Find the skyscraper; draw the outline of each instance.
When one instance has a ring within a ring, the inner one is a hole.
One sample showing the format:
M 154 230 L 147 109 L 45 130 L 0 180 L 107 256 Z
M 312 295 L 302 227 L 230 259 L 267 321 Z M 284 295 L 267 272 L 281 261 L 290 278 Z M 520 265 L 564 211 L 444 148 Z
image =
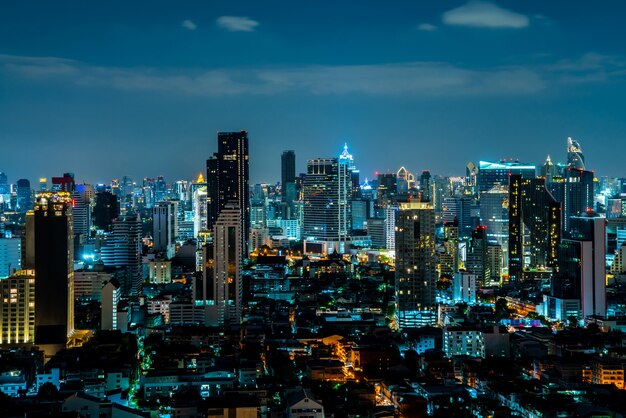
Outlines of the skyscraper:
M 218 325 L 233 324 L 239 324 L 242 319 L 242 261 L 243 245 L 241 232 L 242 226 L 242 219 L 241 212 L 235 204 L 227 204 L 221 211 L 214 228 L 214 255 L 213 276 L 215 304 L 217 311 L 217 321 Z
M 304 182 L 304 205 L 303 238 L 308 241 L 318 241 L 327 247 L 327 252 L 343 252 L 349 226 L 347 205 L 350 188 L 350 177 L 347 164 L 342 163 L 336 158 L 319 158 L 313 160 L 309 160 L 307 164 L 307 172 Z
M 509 196 L 509 275 L 512 281 L 522 279 L 523 268 L 543 268 L 556 266 L 557 248 L 560 241 L 561 219 L 561 205 L 546 188 L 546 178 L 523 179 L 521 175 L 510 175 Z M 525 231 L 528 231 L 528 239 L 523 239 L 526 235 Z
M 35 310 L 35 279 L 33 270 L 18 270 L 11 276 L 0 281 L 0 344 L 11 344 L 30 343 L 34 342 Z
M 574 169 L 585 170 L 585 159 L 580 144 L 575 140 L 568 136 L 567 143 L 567 159 L 568 167 Z
M 32 209 L 32 203 L 30 181 L 26 179 L 19 179 L 17 182 L 17 203 L 18 209 L 22 214 Z
M 142 229 L 141 218 L 135 214 L 121 215 L 113 221 L 112 227 L 112 231 L 107 237 L 107 241 L 101 252 L 101 257 L 105 266 L 127 269 L 123 279 L 120 284 L 124 295 L 131 295 L 135 296 L 141 293 L 142 277 L 141 266 L 142 268 L 142 248 L 141 233 Z
M 282 153 L 281 158 L 281 193 L 284 199 L 287 197 L 288 184 L 292 184 L 295 183 L 296 172 L 295 159 L 295 152 L 292 150 L 287 150 Z
M 428 203 L 431 199 L 431 175 L 428 170 L 424 170 L 420 176 L 420 186 L 421 200 Z
M 606 219 L 590 212 L 583 216 L 571 218 L 571 232 L 568 238 L 563 239 L 559 248 L 558 271 L 552 282 L 552 296 L 562 301 L 574 300 L 578 302 L 579 311 L 577 316 L 579 319 L 593 315 L 606 316 L 606 269 L 605 265 L 606 251 L 605 235 L 606 231 Z M 558 314 L 553 316 L 558 318 Z
M 249 192 L 249 167 L 248 134 L 245 130 L 240 132 L 218 132 L 218 151 L 207 160 L 207 209 L 208 226 L 212 230 L 220 213 L 229 202 L 234 202 L 242 212 L 243 224 L 241 230 L 243 245 L 240 250 L 246 251 L 249 231 L 250 219 Z
M 37 195 L 34 212 L 35 250 L 35 272 L 36 276 L 35 285 L 35 343 L 39 345 L 50 345 L 58 347 L 64 346 L 67 342 L 68 336 L 74 332 L 74 273 L 73 269 L 74 257 L 74 238 L 72 212 L 72 201 L 69 192 L 45 192 Z
M 175 257 L 177 230 L 177 201 L 162 201 L 155 205 L 152 212 L 153 218 L 153 242 L 155 251 L 160 252 L 168 259 Z
M 434 210 L 430 204 L 423 202 L 411 202 L 400 204 L 397 216 L 395 240 L 396 260 L 395 276 L 398 324 L 400 328 L 408 328 L 434 324 L 436 320 L 435 285 L 437 278 L 435 248 L 435 221 Z
M 94 221 L 94 226 L 98 229 L 106 231 L 110 230 L 114 219 L 118 217 L 120 213 L 120 204 L 117 196 L 110 192 L 105 192 L 96 193 L 95 198 L 95 205 L 93 213 Z

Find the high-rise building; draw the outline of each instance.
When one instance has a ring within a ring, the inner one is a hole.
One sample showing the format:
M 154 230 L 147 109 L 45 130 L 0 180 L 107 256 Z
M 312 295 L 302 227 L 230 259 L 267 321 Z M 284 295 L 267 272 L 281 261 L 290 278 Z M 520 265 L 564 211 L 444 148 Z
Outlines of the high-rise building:
M 488 255 L 488 240 L 485 226 L 479 225 L 473 232 L 469 251 L 466 257 L 465 268 L 471 273 L 477 275 L 477 282 L 484 286 L 487 285 L 491 277 L 490 266 Z
M 39 190 L 40 192 L 44 192 L 48 191 L 48 187 L 47 178 L 43 178 L 43 177 L 39 179 L 39 184 L 40 188 Z
M 101 294 L 101 330 L 117 330 L 118 326 L 117 322 L 118 306 L 121 296 L 121 288 L 119 283 L 116 279 L 112 279 L 102 285 Z
M 452 277 L 459 271 L 459 230 L 457 221 L 451 222 L 444 222 L 443 229 L 444 227 L 444 233 L 443 250 L 439 256 L 439 275 L 442 276 Z
M 399 205 L 396 223 L 395 245 L 396 257 L 395 277 L 398 324 L 400 328 L 408 328 L 434 324 L 436 320 L 435 286 L 437 278 L 435 247 L 435 221 L 434 210 L 430 204 L 423 202 L 410 202 Z
M 496 186 L 503 186 L 508 187 L 509 179 L 509 174 L 518 174 L 522 176 L 522 178 L 536 178 L 536 167 L 533 165 L 526 164 L 515 161 L 502 161 L 499 163 L 480 161 L 479 165 L 477 178 L 478 192 L 485 192 L 490 190 Z
M 195 189 L 193 196 L 193 214 L 194 232 L 193 230 L 194 237 L 197 237 L 200 232 L 208 230 L 207 219 L 207 190 L 206 186 Z
M 15 270 L 20 270 L 22 267 L 22 240 L 19 238 L 10 238 L 0 235 L 0 279 L 11 276 Z
M 174 258 L 176 249 L 177 227 L 178 218 L 177 215 L 177 201 L 162 201 L 155 205 L 152 212 L 153 218 L 153 246 L 154 250 L 163 254 L 168 259 Z
M 0 345 L 5 344 L 10 344 L 33 343 L 35 335 L 35 279 L 33 270 L 18 270 L 11 276 L 0 281 Z
M 217 309 L 217 321 L 218 325 L 233 324 L 239 324 L 242 319 L 242 248 L 243 244 L 241 235 L 242 223 L 241 212 L 237 206 L 228 204 L 221 211 L 214 228 L 214 253 L 213 276 L 215 305 Z
M 68 337 L 74 332 L 74 273 L 73 269 L 74 257 L 74 238 L 72 212 L 72 201 L 70 192 L 44 192 L 37 195 L 34 211 L 35 251 L 35 270 L 36 274 L 35 287 L 35 343 L 60 347 L 66 345 Z
M 142 242 L 141 238 L 142 226 L 141 218 L 135 214 L 121 215 L 113 222 L 112 231 L 107 237 L 107 241 L 101 250 L 101 257 L 104 265 L 108 267 L 123 268 L 126 270 L 121 283 L 122 291 L 124 295 L 131 295 L 135 296 L 141 293 L 142 289 Z
M 32 209 L 32 202 L 30 181 L 26 179 L 19 179 L 17 182 L 17 205 L 18 209 L 22 214 Z
M 509 220 L 508 209 L 508 181 L 506 186 L 502 185 L 497 185 L 486 191 L 480 192 L 480 224 L 486 227 L 485 233 L 488 241 L 492 241 L 496 242 L 508 253 L 508 224 Z
M 105 191 L 95 194 L 95 206 L 93 211 L 94 225 L 96 228 L 104 231 L 110 231 L 113 221 L 120 215 L 120 204 L 117 196 L 110 192 Z
M 567 143 L 567 159 L 568 167 L 571 168 L 581 170 L 585 170 L 585 159 L 580 144 L 575 140 L 568 136 Z
M 579 310 L 576 316 L 580 319 L 593 315 L 606 316 L 606 244 L 605 240 L 606 228 L 606 219 L 598 216 L 594 213 L 588 213 L 583 216 L 571 218 L 571 231 L 568 238 L 562 240 L 559 247 L 558 270 L 552 281 L 552 297 L 561 301 L 577 301 Z M 559 317 L 558 313 L 553 313 L 548 309 L 549 317 Z
M 84 237 L 89 237 L 91 225 L 91 201 L 95 194 L 92 186 L 83 184 L 75 185 L 75 190 L 71 192 L 73 209 L 74 234 L 83 236 Z
M 442 205 L 443 215 L 442 219 L 444 223 L 450 223 L 457 222 L 459 230 L 459 238 L 463 239 L 471 237 L 474 226 L 472 218 L 472 199 L 469 197 L 462 197 L 452 196 L 450 197 L 445 197 Z
M 74 173 L 64 173 L 62 177 L 52 177 L 52 186 L 51 191 L 56 192 L 61 191 L 70 193 L 74 191 L 75 187 Z
M 242 212 L 243 225 L 241 231 L 243 245 L 240 250 L 246 252 L 250 223 L 249 180 L 249 167 L 248 134 L 245 130 L 240 132 L 218 132 L 218 151 L 207 160 L 207 221 L 208 226 L 212 231 L 220 213 L 229 202 L 235 202 Z
M 420 188 L 421 200 L 425 202 L 431 201 L 431 187 L 432 189 L 431 180 L 431 176 L 430 171 L 424 170 L 420 176 Z
M 328 252 L 344 252 L 349 225 L 347 208 L 350 178 L 347 164 L 343 164 L 336 158 L 318 158 L 307 162 L 307 172 L 304 182 L 304 211 L 303 238 L 308 241 L 318 241 L 326 243 Z
M 560 241 L 561 221 L 561 205 L 552 195 L 547 188 L 545 178 L 523 179 L 521 175 L 511 175 L 509 189 L 509 232 L 508 249 L 509 253 L 508 262 L 510 280 L 521 280 L 523 268 L 556 268 L 557 249 Z
M 281 193 L 284 199 L 287 197 L 288 186 L 286 185 L 295 183 L 296 171 L 295 156 L 295 152 L 292 150 L 287 150 L 282 153 L 281 158 Z

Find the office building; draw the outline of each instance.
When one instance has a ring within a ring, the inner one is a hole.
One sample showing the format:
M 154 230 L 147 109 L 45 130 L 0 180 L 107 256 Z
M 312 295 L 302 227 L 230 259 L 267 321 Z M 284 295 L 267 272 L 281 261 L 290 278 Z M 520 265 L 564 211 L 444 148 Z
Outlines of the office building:
M 178 226 L 178 218 L 177 214 L 178 210 L 178 202 L 174 201 L 163 201 L 157 203 L 153 208 L 152 212 L 153 220 L 153 247 L 156 252 L 161 254 L 168 259 L 174 258 L 176 250 L 176 242 Z
M 487 285 L 491 277 L 490 266 L 488 258 L 488 248 L 489 244 L 487 236 L 486 227 L 482 225 L 479 226 L 473 231 L 470 245 L 466 258 L 465 266 L 468 272 L 476 275 L 479 285 L 483 286 Z
M 206 185 L 195 189 L 193 193 L 193 234 L 194 238 L 198 236 L 201 231 L 208 231 L 207 205 L 208 197 Z
M 345 252 L 345 245 L 349 228 L 348 209 L 348 195 L 350 188 L 350 178 L 347 164 L 340 163 L 339 159 L 335 158 L 318 158 L 307 162 L 307 172 L 304 182 L 304 194 L 303 239 L 309 242 L 318 243 L 324 248 L 321 252 Z
M 439 255 L 439 276 L 453 277 L 458 272 L 459 266 L 459 241 L 458 226 L 456 222 L 447 223 L 445 221 L 443 227 L 444 231 L 443 250 Z
M 442 208 L 443 213 L 442 220 L 445 223 L 457 223 L 459 230 L 459 239 L 465 239 L 470 237 L 474 227 L 472 215 L 472 199 L 469 197 L 464 197 L 450 196 L 443 199 Z
M 420 176 L 420 192 L 421 200 L 425 202 L 430 202 L 431 200 L 432 190 L 431 175 L 428 170 L 424 170 Z
M 22 214 L 32 209 L 33 204 L 32 201 L 32 192 L 29 180 L 25 179 L 19 179 L 17 182 L 17 208 Z
M 86 238 L 90 236 L 91 220 L 91 201 L 95 194 L 92 186 L 83 184 L 73 186 L 75 191 L 71 192 L 73 209 L 73 220 L 74 224 L 73 227 L 75 235 L 81 235 Z
M 400 328 L 409 328 L 435 324 L 436 320 L 435 285 L 437 278 L 435 247 L 435 223 L 434 210 L 430 204 L 423 202 L 400 203 L 397 214 L 395 239 L 396 263 L 395 276 L 398 324 Z
M 478 275 L 465 271 L 459 271 L 453 275 L 453 296 L 454 300 L 471 304 L 475 304 L 477 300 L 476 296 Z
M 567 163 L 569 168 L 580 170 L 585 170 L 585 159 L 580 144 L 575 140 L 568 136 L 567 143 Z
M 217 132 L 218 147 L 217 152 L 207 160 L 207 224 L 212 231 L 220 213 L 229 202 L 235 202 L 242 213 L 242 225 L 241 232 L 243 245 L 241 249 L 243 257 L 246 253 L 250 222 L 249 189 L 249 167 L 248 134 L 245 130 L 240 132 Z
M 10 344 L 33 343 L 35 334 L 35 279 L 33 270 L 18 270 L 14 274 L 7 278 L 0 280 L 0 345 L 5 344 Z
M 8 238 L 0 236 L 0 279 L 11 276 L 15 270 L 20 270 L 22 267 L 22 240 L 19 238 Z
M 75 182 L 73 173 L 64 173 L 62 177 L 52 177 L 52 184 L 51 191 L 55 192 L 59 192 L 59 191 L 63 192 L 72 193 L 75 188 Z
M 288 192 L 289 189 L 288 184 L 295 184 L 296 173 L 295 154 L 294 150 L 287 150 L 282 153 L 281 158 L 281 192 L 283 199 L 287 199 L 289 193 Z
M 221 211 L 214 228 L 213 281 L 214 289 L 213 293 L 216 310 L 216 321 L 218 325 L 233 324 L 239 324 L 242 319 L 242 260 L 241 256 L 243 243 L 241 233 L 243 219 L 239 208 L 233 204 L 224 207 Z
M 605 268 L 606 250 L 605 242 L 606 224 L 606 219 L 598 216 L 593 212 L 580 217 L 573 217 L 571 231 L 567 238 L 562 240 L 559 247 L 558 260 L 558 272 L 552 280 L 551 298 L 548 299 L 547 313 L 550 318 L 562 319 L 563 313 L 555 308 L 561 305 L 577 305 L 578 311 L 577 318 L 582 319 L 593 315 L 606 316 L 606 272 Z
M 479 193 L 488 191 L 497 186 L 503 186 L 508 187 L 509 179 L 509 175 L 516 174 L 520 175 L 524 178 L 536 178 L 536 166 L 522 163 L 515 161 L 502 161 L 498 163 L 484 161 L 480 161 L 478 169 L 477 181 L 478 191 Z
M 35 287 L 35 344 L 53 347 L 51 352 L 66 345 L 68 337 L 74 332 L 74 273 L 73 269 L 74 257 L 72 201 L 70 192 L 44 192 L 37 195 L 34 212 L 35 250 L 35 270 L 36 274 Z
M 112 279 L 102 285 L 101 292 L 101 330 L 117 330 L 118 328 L 117 320 L 118 312 L 118 306 L 121 296 L 121 288 L 119 283 L 116 279 Z
M 106 231 L 110 231 L 114 220 L 120 215 L 120 204 L 117 196 L 110 192 L 104 191 L 95 194 L 95 204 L 93 212 L 93 223 L 96 229 Z
M 113 222 L 112 228 L 112 232 L 107 236 L 106 243 L 101 250 L 101 259 L 105 266 L 125 269 L 125 272 L 120 282 L 123 294 L 135 296 L 140 294 L 142 290 L 142 242 L 141 237 L 142 225 L 141 218 L 137 214 L 121 215 Z

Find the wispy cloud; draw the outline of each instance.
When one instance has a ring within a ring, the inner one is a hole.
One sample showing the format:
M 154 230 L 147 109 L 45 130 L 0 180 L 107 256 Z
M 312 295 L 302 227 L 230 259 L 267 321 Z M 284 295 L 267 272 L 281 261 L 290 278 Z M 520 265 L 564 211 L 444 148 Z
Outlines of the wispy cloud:
M 429 23 L 420 23 L 417 28 L 422 31 L 433 31 L 437 29 L 437 26 L 434 25 Z
M 252 32 L 259 26 L 259 22 L 244 16 L 220 16 L 216 21 L 217 25 L 222 28 L 232 32 Z
M 184 20 L 181 24 L 182 27 L 191 31 L 193 31 L 197 29 L 197 24 L 191 20 Z
M 0 55 L 0 75 L 19 77 L 25 82 L 64 82 L 87 88 L 107 88 L 116 90 L 212 97 L 240 95 L 270 95 L 296 92 L 317 95 L 343 95 L 352 94 L 429 97 L 508 96 L 535 94 L 548 88 L 565 84 L 618 81 L 626 79 L 626 63 L 622 58 L 593 54 L 587 54 L 576 60 L 563 60 L 529 66 L 512 66 L 477 69 L 467 68 L 439 62 L 417 62 L 369 65 L 331 66 L 306 66 L 287 68 L 261 69 L 230 69 L 226 68 L 206 70 L 196 69 L 169 70 L 143 67 L 127 68 L 93 66 L 77 61 L 51 57 L 25 57 Z
M 505 9 L 493 3 L 479 0 L 472 0 L 464 5 L 448 11 L 443 14 L 442 19 L 443 23 L 449 25 L 489 28 L 513 28 L 517 29 L 529 26 L 529 20 L 527 16 L 510 10 Z

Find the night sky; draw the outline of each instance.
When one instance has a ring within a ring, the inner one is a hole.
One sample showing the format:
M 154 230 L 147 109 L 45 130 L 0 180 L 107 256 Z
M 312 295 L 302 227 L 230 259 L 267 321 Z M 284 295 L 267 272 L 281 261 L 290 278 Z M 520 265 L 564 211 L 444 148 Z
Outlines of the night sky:
M 280 177 L 280 153 L 287 148 L 296 150 L 298 172 L 304 172 L 306 159 L 338 155 L 346 141 L 364 178 L 376 171 L 396 170 L 402 165 L 415 172 L 427 169 L 436 174 L 463 175 L 466 162 L 510 157 L 541 164 L 548 153 L 555 160 L 564 161 L 568 135 L 580 140 L 589 166 L 599 175 L 626 176 L 623 160 L 626 152 L 626 3 L 622 1 L 410 1 L 144 1 L 2 1 L 0 11 L 0 167 L 13 183 L 19 178 L 51 177 L 70 170 L 79 182 L 105 182 L 128 175 L 137 180 L 163 174 L 167 181 L 194 178 L 205 166 L 205 160 L 216 148 L 216 131 L 249 130 L 252 182 L 277 182 Z

